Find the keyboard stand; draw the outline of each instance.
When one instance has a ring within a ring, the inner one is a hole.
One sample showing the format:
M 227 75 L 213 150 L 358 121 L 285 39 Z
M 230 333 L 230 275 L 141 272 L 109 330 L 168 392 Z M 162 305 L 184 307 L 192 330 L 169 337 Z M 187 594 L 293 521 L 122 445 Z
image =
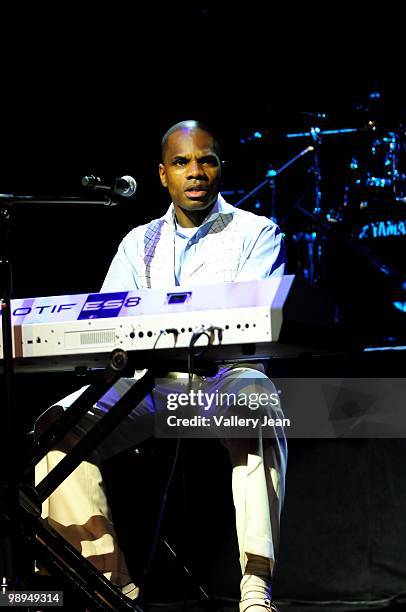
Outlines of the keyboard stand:
M 21 515 L 20 521 L 23 538 L 30 546 L 37 563 L 52 575 L 60 579 L 61 584 L 72 590 L 82 600 L 84 605 L 91 610 L 112 611 L 131 611 L 142 612 L 142 608 L 134 601 L 130 600 L 122 594 L 120 589 L 113 584 L 58 533 L 48 525 L 47 521 L 37 514 L 38 507 L 32 504 L 31 498 L 32 490 L 27 493 L 23 489 L 19 495 Z
M 41 504 L 73 471 L 89 453 L 101 443 L 110 433 L 155 386 L 155 378 L 149 369 L 112 408 L 94 426 L 36 487 L 30 487 L 26 485 L 19 486 L 19 525 L 24 539 L 32 545 L 38 560 L 51 573 L 61 577 L 85 597 L 87 605 L 96 610 L 134 610 L 141 612 L 140 606 L 127 598 L 60 535 L 41 518 Z M 51 425 L 35 442 L 34 455 L 22 475 L 23 482 L 32 476 L 33 468 L 113 385 L 120 377 L 133 375 L 134 368 L 127 353 L 119 349 L 111 353 L 107 367 L 101 374 L 100 380 L 88 387 L 85 391 L 64 413 L 59 420 Z M 6 509 L 0 509 L 0 520 L 6 521 L 11 529 L 16 526 L 15 517 L 10 516 Z M 6 490 L 0 491 L 0 500 Z

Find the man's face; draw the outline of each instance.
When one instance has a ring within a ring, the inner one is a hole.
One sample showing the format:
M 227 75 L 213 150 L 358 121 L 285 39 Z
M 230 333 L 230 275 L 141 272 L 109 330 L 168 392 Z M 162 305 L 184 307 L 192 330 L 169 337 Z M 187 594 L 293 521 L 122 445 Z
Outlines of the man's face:
M 168 188 L 171 197 L 176 209 L 178 207 L 186 211 L 203 211 L 216 201 L 219 189 L 221 174 L 221 165 L 212 136 L 204 130 L 198 129 L 183 129 L 173 133 L 169 136 L 163 162 L 159 167 L 160 178 L 163 186 Z

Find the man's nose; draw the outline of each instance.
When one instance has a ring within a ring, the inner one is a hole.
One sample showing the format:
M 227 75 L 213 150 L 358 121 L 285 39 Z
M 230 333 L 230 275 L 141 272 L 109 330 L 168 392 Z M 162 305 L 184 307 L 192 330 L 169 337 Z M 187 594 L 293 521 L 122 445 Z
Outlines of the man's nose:
M 188 178 L 192 178 L 201 177 L 205 178 L 205 173 L 202 166 L 198 160 L 191 160 L 188 165 Z

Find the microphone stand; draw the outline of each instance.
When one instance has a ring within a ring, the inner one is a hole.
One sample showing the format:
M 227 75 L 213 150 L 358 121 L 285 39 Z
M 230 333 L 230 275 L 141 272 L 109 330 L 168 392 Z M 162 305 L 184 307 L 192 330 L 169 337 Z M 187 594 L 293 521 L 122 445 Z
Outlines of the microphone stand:
M 237 207 L 268 184 L 270 185 L 271 193 L 271 210 L 270 219 L 276 222 L 276 177 L 279 175 L 303 156 L 314 150 L 314 146 L 309 146 L 300 152 L 283 165 L 277 170 L 271 168 L 267 171 L 266 176 L 267 178 L 240 199 L 234 206 Z
M 322 137 L 339 135 L 363 131 L 359 128 L 346 128 L 330 130 L 321 129 L 317 126 L 312 126 L 310 131 L 286 134 L 286 138 L 290 139 L 311 138 L 314 144 L 312 148 L 314 151 L 313 173 L 314 177 L 314 202 L 312 218 L 315 221 L 322 213 L 321 169 L 320 164 L 320 147 Z M 307 277 L 309 281 L 316 284 L 320 284 L 324 279 L 324 271 L 322 270 L 323 248 L 323 244 L 317 233 L 317 222 L 316 225 L 312 224 L 311 231 L 303 234 L 307 247 L 307 252 L 309 268 Z M 324 118 L 322 115 L 316 114 L 320 118 Z
M 326 235 L 330 234 L 343 243 L 350 249 L 364 257 L 368 260 L 373 267 L 383 274 L 392 279 L 400 285 L 406 282 L 406 277 L 403 272 L 401 272 L 389 265 L 384 263 L 376 257 L 376 255 L 368 248 L 355 242 L 336 230 L 331 224 L 323 220 L 321 216 L 307 210 L 298 203 L 294 208 L 306 217 L 313 221 L 319 227 L 323 229 L 325 234 Z
M 17 205 L 68 205 L 115 206 L 116 202 L 108 195 L 96 200 L 85 199 L 77 197 L 37 197 L 28 195 L 0 194 L 0 249 L 0 287 L 1 295 L 0 302 L 3 345 L 4 383 L 4 392 L 3 435 L 2 446 L 4 454 L 2 464 L 5 468 L 4 473 L 4 484 L 6 492 L 0 503 L 0 511 L 2 506 L 6 506 L 6 514 L 12 518 L 9 533 L 1 534 L 0 549 L 0 568 L 3 568 L 1 578 L 3 591 L 8 587 L 14 588 L 18 574 L 19 566 L 15 552 L 16 537 L 17 537 L 19 497 L 16 470 L 18 459 L 18 446 L 15 442 L 15 403 L 13 350 L 11 304 L 12 290 L 12 264 L 10 251 L 11 215 L 12 208 Z
M 321 282 L 324 276 L 322 270 L 323 245 L 321 240 L 317 236 L 316 228 L 313 226 L 311 234 L 314 239 L 307 241 L 307 248 L 309 264 L 309 278 L 310 282 L 317 284 Z M 321 206 L 322 201 L 321 182 L 320 153 L 321 138 L 319 127 L 310 127 L 310 133 L 314 143 L 314 160 L 313 164 L 314 186 L 314 201 L 313 216 L 320 216 L 322 211 Z
M 4 382 L 2 397 L 4 408 L 4 421 L 2 447 L 4 455 L 1 457 L 4 468 L 4 484 L 8 490 L 3 502 L 9 509 L 10 516 L 17 517 L 18 497 L 16 475 L 17 448 L 13 443 L 13 435 L 15 428 L 14 377 L 14 368 L 12 344 L 11 300 L 12 290 L 12 267 L 9 253 L 10 211 L 5 208 L 0 208 L 0 242 L 3 246 L 0 256 L 0 275 L 1 297 L 0 301 L 3 344 Z M 13 552 L 15 547 L 15 525 L 12 524 L 9 532 L 2 535 L 0 552 L 2 563 L 2 585 L 10 586 L 14 584 L 15 570 L 15 560 Z
M 118 204 L 108 194 L 101 199 L 90 200 L 78 197 L 39 197 L 28 195 L 24 195 L 0 194 L 0 209 L 6 209 L 18 204 L 23 205 L 78 205 L 101 206 L 112 207 Z

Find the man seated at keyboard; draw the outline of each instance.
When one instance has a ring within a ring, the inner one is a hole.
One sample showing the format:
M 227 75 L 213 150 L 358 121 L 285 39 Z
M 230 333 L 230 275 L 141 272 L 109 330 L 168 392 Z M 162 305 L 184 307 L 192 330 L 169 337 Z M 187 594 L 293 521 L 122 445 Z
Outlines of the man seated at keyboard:
M 161 184 L 168 189 L 172 202 L 164 216 L 132 230 L 122 241 L 112 262 L 101 291 L 114 292 L 150 288 L 155 289 L 260 279 L 283 274 L 285 260 L 280 230 L 271 220 L 228 205 L 219 193 L 221 166 L 219 146 L 211 131 L 197 121 L 183 121 L 170 128 L 162 139 L 162 160 L 159 169 Z M 101 461 L 137 444 L 153 433 L 154 412 L 165 410 L 167 393 L 187 387 L 187 378 L 174 375 L 158 381 L 155 388 L 87 459 L 56 490 L 43 505 L 43 515 L 53 527 L 131 598 L 137 597 L 138 589 L 131 581 L 123 555 L 118 546 L 99 466 Z M 240 610 L 254 612 L 276 610 L 271 593 L 271 580 L 279 538 L 280 512 L 283 504 L 287 450 L 283 431 L 274 429 L 274 436 L 264 437 L 258 427 L 251 438 L 231 438 L 221 440 L 228 450 L 233 467 L 232 486 L 242 573 Z M 239 390 L 271 393 L 275 390 L 260 364 L 253 365 L 236 363 L 222 368 L 214 378 L 193 375 L 193 386 L 206 391 L 232 390 L 237 381 Z M 134 383 L 134 379 L 122 378 L 96 405 L 70 434 L 65 450 Z M 36 477 L 39 482 L 65 454 L 55 449 L 37 465 Z M 82 389 L 57 403 L 67 408 L 82 393 Z M 256 417 L 276 416 L 270 405 L 256 411 Z M 136 490 L 132 482 L 131 495 L 135 500 Z

